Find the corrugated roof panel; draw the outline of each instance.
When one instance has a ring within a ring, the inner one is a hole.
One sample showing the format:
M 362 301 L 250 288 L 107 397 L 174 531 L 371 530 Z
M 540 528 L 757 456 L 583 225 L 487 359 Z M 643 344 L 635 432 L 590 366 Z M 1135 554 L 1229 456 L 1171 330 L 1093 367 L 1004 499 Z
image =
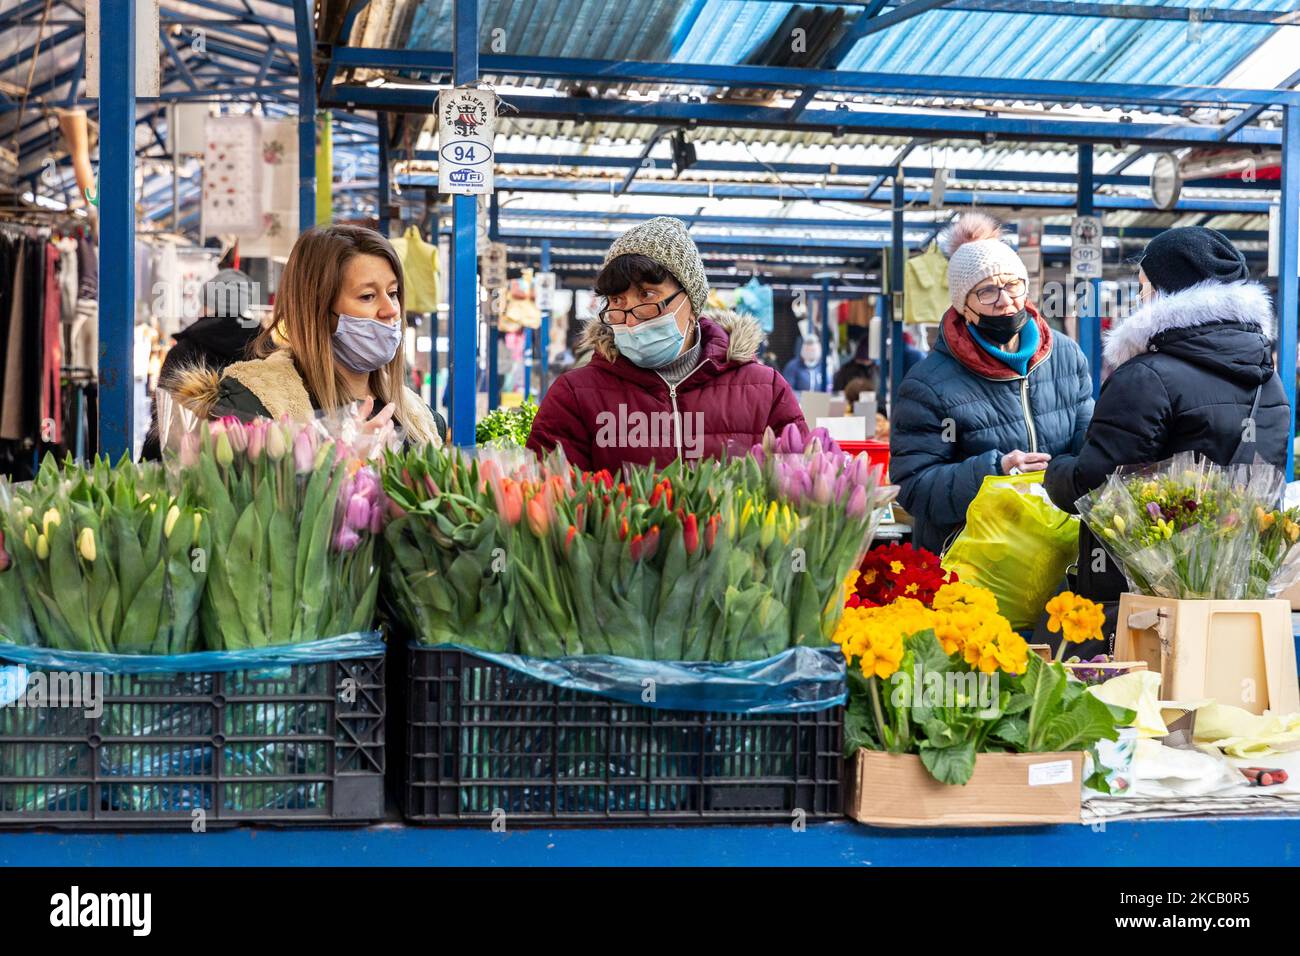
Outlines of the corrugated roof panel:
M 1105 82 L 1214 85 L 1270 35 L 1276 27 L 1217 22 L 1195 24 L 1169 21 L 957 11 L 937 9 L 859 40 L 841 64 L 842 69 L 886 72 Z M 1229 0 L 1214 7 L 1284 12 L 1295 7 L 1289 0 Z M 1119 0 L 1126 6 L 1169 6 L 1158 0 Z M 1196 40 L 1188 35 L 1195 28 Z

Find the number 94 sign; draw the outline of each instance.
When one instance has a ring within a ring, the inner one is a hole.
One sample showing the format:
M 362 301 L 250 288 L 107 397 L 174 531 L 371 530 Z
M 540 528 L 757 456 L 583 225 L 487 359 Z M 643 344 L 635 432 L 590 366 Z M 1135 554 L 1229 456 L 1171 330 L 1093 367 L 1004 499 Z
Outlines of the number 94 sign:
M 496 111 L 496 94 L 486 90 L 463 88 L 441 91 L 438 102 L 439 138 L 438 184 L 440 192 L 456 194 L 490 194 L 493 189 L 494 143 Z

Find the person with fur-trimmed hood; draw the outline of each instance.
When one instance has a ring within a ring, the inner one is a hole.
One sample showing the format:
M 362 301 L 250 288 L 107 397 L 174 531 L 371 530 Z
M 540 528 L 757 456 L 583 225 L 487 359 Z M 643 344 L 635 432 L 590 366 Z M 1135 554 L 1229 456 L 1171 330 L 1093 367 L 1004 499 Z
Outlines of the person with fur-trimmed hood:
M 705 312 L 710 287 L 700 255 L 681 220 L 659 216 L 633 228 L 613 243 L 595 283 L 595 292 L 606 300 L 599 316 L 584 328 L 578 351 L 592 350 L 590 363 L 562 374 L 548 389 L 533 424 L 527 446 L 540 456 L 561 445 L 568 461 L 583 469 L 619 471 L 624 463 L 663 465 L 676 458 L 724 457 L 748 452 L 770 426 L 778 434 L 791 423 L 806 437 L 809 432 L 802 411 L 789 385 L 778 371 L 755 360 L 763 336 L 757 321 L 725 311 Z
M 1138 275 L 1142 306 L 1108 334 L 1104 347 L 1106 361 L 1115 368 L 1101 390 L 1086 439 L 1078 454 L 1053 459 L 1045 476 L 1046 489 L 1058 507 L 1073 513 L 1078 499 L 1099 486 L 1121 466 L 1156 463 L 1184 451 L 1195 451 L 1219 464 L 1251 463 L 1256 457 L 1284 470 L 1290 429 L 1290 409 L 1271 357 L 1276 318 L 1266 290 L 1250 279 L 1245 258 L 1222 233 L 1201 226 L 1169 229 L 1151 240 L 1141 257 Z M 1094 553 L 1099 544 L 1085 526 L 1081 531 L 1077 590 L 1094 601 L 1115 602 L 1127 587 L 1122 572 L 1108 554 Z
M 1002 238 L 1000 224 L 984 214 L 962 214 L 945 238 L 951 306 L 942 317 L 938 339 L 929 354 L 908 371 L 892 404 L 890 477 L 900 486 L 899 501 L 912 517 L 914 544 L 940 554 L 965 524 L 967 510 L 986 476 L 1043 470 L 1053 457 L 1079 449 L 1092 411 L 1092 386 L 1085 358 L 1075 341 L 1054 332 L 1028 299 L 1028 267 Z

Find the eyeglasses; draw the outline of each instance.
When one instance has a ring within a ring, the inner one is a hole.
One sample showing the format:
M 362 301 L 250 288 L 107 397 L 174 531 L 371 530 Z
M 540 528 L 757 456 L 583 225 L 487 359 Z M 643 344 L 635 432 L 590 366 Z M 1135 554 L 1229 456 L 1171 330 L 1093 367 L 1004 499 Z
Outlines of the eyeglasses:
M 973 290 L 978 302 L 983 305 L 995 305 L 999 300 L 1003 291 L 1013 300 L 1026 294 L 1027 286 L 1023 280 L 1014 279 L 1004 285 L 996 285 L 984 286 Z
M 684 289 L 679 289 L 660 302 L 642 303 L 627 310 L 607 308 L 600 311 L 599 316 L 602 322 L 609 325 L 621 325 L 625 324 L 629 315 L 639 321 L 647 321 L 658 317 L 664 314 L 664 308 L 678 296 L 683 293 Z

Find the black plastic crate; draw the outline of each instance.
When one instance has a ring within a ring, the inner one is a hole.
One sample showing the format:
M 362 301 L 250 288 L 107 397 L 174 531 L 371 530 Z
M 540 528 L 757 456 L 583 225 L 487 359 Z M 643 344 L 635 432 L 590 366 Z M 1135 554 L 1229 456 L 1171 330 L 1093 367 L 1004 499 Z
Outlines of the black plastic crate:
M 232 671 L 103 676 L 102 714 L 90 716 L 83 707 L 0 707 L 0 827 L 94 829 L 169 828 L 225 827 L 246 823 L 363 823 L 384 817 L 385 721 L 384 657 L 373 657 Z
M 808 713 L 754 716 L 654 709 L 560 688 L 462 651 L 411 647 L 408 655 L 406 776 L 401 788 L 406 818 L 423 823 L 489 822 L 503 814 L 507 825 L 678 824 L 718 822 L 792 822 L 800 810 L 806 821 L 841 817 L 843 707 Z

